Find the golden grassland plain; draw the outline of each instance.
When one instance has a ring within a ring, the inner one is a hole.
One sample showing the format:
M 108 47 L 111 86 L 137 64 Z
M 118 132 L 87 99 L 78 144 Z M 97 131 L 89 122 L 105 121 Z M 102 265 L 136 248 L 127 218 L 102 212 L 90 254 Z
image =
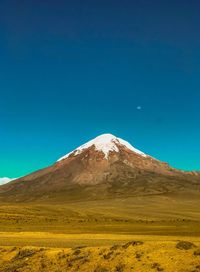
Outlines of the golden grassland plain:
M 17 204 L 1 203 L 0 208 L 0 272 L 37 272 L 41 271 L 48 272 L 77 271 L 92 272 L 126 271 L 145 272 L 151 271 L 182 272 L 200 272 L 200 201 L 198 197 L 186 199 L 181 196 L 175 199 L 170 196 L 152 196 L 150 197 L 143 197 L 111 199 L 106 200 L 63 203 L 56 202 L 49 204 L 43 202 L 37 203 Z

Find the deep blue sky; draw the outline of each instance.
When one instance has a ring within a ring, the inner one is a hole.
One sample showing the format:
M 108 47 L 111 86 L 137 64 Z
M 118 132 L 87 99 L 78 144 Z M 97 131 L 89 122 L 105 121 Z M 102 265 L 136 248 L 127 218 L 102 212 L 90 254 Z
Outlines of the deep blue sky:
M 200 18 L 199 14 L 200 4 L 198 0 L 178 1 L 128 0 L 74 1 L 0 0 L 0 176 L 17 177 L 53 163 L 57 158 L 88 140 L 102 133 L 111 133 L 127 140 L 141 150 L 161 160 L 169 162 L 173 166 L 184 169 L 200 169 L 200 49 Z M 141 110 L 136 109 L 141 105 Z

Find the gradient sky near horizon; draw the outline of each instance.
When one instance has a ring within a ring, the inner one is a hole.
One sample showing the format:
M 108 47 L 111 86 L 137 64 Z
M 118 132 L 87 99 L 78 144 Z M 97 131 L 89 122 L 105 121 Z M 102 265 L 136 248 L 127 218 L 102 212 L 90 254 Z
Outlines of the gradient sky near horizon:
M 200 170 L 200 37 L 199 33 L 200 21 L 200 1 L 156 0 L 93 1 L 29 0 L 0 0 L 0 176 L 18 177 L 51 164 L 60 157 L 81 144 L 102 133 L 111 133 L 128 141 L 137 148 L 175 167 L 188 170 Z

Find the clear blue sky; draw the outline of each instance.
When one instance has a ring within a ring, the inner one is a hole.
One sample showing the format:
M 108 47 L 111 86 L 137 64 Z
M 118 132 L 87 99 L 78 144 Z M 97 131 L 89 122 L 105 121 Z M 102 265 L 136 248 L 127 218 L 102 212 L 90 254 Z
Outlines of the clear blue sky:
M 178 168 L 200 170 L 200 37 L 199 33 L 200 19 L 199 13 L 200 7 L 199 1 L 180 1 L 176 0 L 158 1 L 147 0 L 101 1 L 74 1 L 0 0 L 0 176 L 18 177 L 53 163 L 56 159 L 88 140 L 102 133 L 111 133 L 127 140 L 136 147 L 149 154 Z

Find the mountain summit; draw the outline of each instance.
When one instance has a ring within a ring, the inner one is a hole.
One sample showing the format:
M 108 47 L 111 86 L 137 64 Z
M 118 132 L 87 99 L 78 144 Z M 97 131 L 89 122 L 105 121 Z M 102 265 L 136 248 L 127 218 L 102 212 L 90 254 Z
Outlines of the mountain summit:
M 103 134 L 90 141 L 64 156 L 59 159 L 53 165 L 11 182 L 0 187 L 0 200 L 5 199 L 11 201 L 33 201 L 37 200 L 44 201 L 79 201 L 85 199 L 91 199 L 125 197 L 132 197 L 145 195 L 177 193 L 188 191 L 194 191 L 198 189 L 200 185 L 200 175 L 196 172 L 185 172 L 170 167 L 167 163 L 161 162 L 135 148 L 126 141 L 111 134 Z
M 110 151 L 111 152 L 119 152 L 119 146 L 121 146 L 125 147 L 131 151 L 132 151 L 142 156 L 146 157 L 146 154 L 135 148 L 130 144 L 126 141 L 111 134 L 103 134 L 86 143 L 82 145 L 73 151 L 62 157 L 57 161 L 59 161 L 65 159 L 71 155 L 75 156 L 84 152 L 84 150 L 93 146 L 96 148 L 94 149 L 103 153 L 105 158 L 108 159 Z

